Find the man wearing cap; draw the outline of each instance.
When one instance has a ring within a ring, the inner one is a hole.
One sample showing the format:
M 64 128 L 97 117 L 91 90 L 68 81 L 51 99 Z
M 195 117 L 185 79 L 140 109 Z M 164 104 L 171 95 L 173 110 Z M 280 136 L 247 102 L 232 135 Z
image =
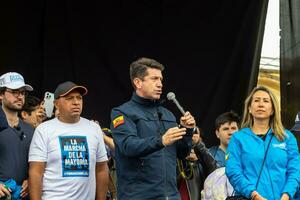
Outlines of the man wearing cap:
M 108 186 L 108 180 L 107 157 L 101 129 L 99 125 L 80 116 L 82 111 L 83 103 L 83 96 L 87 93 L 87 89 L 72 82 L 64 82 L 57 87 L 54 93 L 55 101 L 55 107 L 60 110 L 58 117 L 40 124 L 36 129 L 30 148 L 29 155 L 29 161 L 30 165 L 29 170 L 30 200 L 50 199 L 61 200 L 70 199 L 95 200 L 104 200 L 105 198 Z
M 0 76 L 0 97 L 2 104 L 0 111 L 0 187 L 0 197 L 6 196 L 21 197 L 25 198 L 28 194 L 28 152 L 33 133 L 33 128 L 28 124 L 22 121 L 18 116 L 18 111 L 22 110 L 25 100 L 25 95 L 27 91 L 31 91 L 34 89 L 29 85 L 25 84 L 23 76 L 21 74 L 14 72 L 9 72 Z M 10 182 L 14 184 L 16 190 L 12 190 Z

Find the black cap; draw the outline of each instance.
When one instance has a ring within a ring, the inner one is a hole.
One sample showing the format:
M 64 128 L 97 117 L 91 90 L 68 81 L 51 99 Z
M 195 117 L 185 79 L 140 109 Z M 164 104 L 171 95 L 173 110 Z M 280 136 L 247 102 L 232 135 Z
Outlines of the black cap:
M 70 81 L 69 81 L 59 84 L 54 93 L 54 98 L 57 99 L 60 97 L 65 96 L 71 92 L 71 91 L 75 90 L 79 91 L 79 92 L 82 96 L 86 95 L 88 91 L 86 87 L 78 85 Z

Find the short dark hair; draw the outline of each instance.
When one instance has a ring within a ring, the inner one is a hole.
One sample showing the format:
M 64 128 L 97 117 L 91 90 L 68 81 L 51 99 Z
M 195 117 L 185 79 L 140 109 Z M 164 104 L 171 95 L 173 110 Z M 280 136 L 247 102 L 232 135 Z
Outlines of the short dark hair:
M 239 128 L 240 118 L 237 113 L 233 112 L 235 111 L 229 111 L 231 112 L 227 112 L 223 113 L 216 118 L 215 123 L 215 129 L 218 130 L 221 126 L 222 125 L 228 122 L 229 123 L 236 122 Z
M 1 87 L 0 90 L 0 94 L 4 94 L 4 93 L 6 89 L 6 87 Z
M 34 111 L 39 105 L 40 107 L 41 101 L 38 97 L 30 95 L 27 95 L 25 98 L 25 103 L 21 111 L 18 113 L 20 118 L 22 118 L 21 113 L 23 111 L 29 114 L 30 116 L 33 110 Z
M 157 61 L 153 59 L 143 57 L 131 63 L 130 68 L 130 78 L 133 86 L 135 89 L 134 83 L 133 85 L 133 81 L 136 77 L 137 78 L 144 80 L 143 79 L 147 74 L 147 69 L 150 68 L 158 69 L 158 70 L 162 71 L 164 70 L 164 66 L 160 63 Z

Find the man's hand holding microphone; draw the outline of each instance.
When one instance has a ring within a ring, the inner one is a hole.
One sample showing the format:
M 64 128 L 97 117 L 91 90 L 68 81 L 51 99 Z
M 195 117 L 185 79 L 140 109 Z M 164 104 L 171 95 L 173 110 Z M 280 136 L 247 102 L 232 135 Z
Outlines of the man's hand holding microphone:
M 195 126 L 195 120 L 193 116 L 188 112 L 186 112 L 184 116 L 181 117 L 180 122 L 182 128 L 180 127 L 175 127 L 168 129 L 166 133 L 162 136 L 162 142 L 164 145 L 165 146 L 170 145 L 183 138 L 183 137 L 186 133 L 186 128 L 194 128 Z
M 189 111 L 185 112 L 176 99 L 175 95 L 173 92 L 169 92 L 167 95 L 168 100 L 173 101 L 177 107 L 183 115 L 180 119 L 180 125 L 183 127 L 175 127 L 168 129 L 166 133 L 162 136 L 162 142 L 164 146 L 171 145 L 177 141 L 183 138 L 183 137 L 186 133 L 186 129 L 188 128 L 190 129 L 194 129 L 196 125 L 195 119 L 194 118 Z

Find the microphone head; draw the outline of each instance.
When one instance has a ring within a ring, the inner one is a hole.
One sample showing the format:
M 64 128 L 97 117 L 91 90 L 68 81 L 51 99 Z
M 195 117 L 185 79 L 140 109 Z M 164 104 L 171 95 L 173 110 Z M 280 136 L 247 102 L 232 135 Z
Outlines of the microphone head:
M 174 93 L 173 92 L 169 92 L 167 95 L 167 99 L 170 100 L 174 100 L 176 97 Z

